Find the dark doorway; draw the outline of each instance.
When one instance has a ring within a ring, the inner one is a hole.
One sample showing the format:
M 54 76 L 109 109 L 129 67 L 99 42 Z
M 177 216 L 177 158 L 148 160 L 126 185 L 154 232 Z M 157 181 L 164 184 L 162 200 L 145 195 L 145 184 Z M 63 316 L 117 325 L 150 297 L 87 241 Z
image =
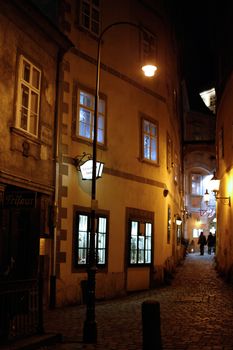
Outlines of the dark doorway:
M 0 342 L 6 342 L 33 334 L 37 333 L 41 326 L 41 316 L 38 267 L 39 265 L 39 247 L 40 225 L 40 213 L 38 208 L 1 208 L 0 211 Z

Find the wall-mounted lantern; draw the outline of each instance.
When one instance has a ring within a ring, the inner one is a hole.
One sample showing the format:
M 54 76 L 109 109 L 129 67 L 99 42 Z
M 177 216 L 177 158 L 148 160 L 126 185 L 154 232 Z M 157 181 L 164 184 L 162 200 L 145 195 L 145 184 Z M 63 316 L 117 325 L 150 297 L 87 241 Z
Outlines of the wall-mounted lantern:
M 210 195 L 208 191 L 208 189 L 206 189 L 206 190 L 203 197 L 204 198 L 204 202 L 206 203 L 207 207 L 210 199 Z
M 231 206 L 231 200 L 230 196 L 218 196 L 220 184 L 220 180 L 216 177 L 215 171 L 213 177 L 211 180 L 212 190 L 214 193 L 216 200 L 222 200 L 222 203 L 227 205 Z
M 82 179 L 83 180 L 92 180 L 92 175 L 93 161 L 94 160 L 90 159 L 86 161 L 81 165 L 80 164 L 80 168 Z M 104 163 L 96 161 L 96 179 L 97 179 L 103 176 L 102 175 Z
M 180 216 L 177 214 L 174 215 L 175 219 L 175 222 L 177 226 L 180 226 L 182 224 L 182 220 Z
M 74 159 L 74 164 L 77 169 L 81 171 L 82 180 L 92 180 L 93 170 L 93 160 L 91 159 L 91 155 L 84 152 L 81 156 L 76 156 Z M 104 163 L 97 161 L 96 162 L 96 179 L 102 177 L 103 167 L 104 167 Z M 85 160 L 83 159 L 88 158 Z

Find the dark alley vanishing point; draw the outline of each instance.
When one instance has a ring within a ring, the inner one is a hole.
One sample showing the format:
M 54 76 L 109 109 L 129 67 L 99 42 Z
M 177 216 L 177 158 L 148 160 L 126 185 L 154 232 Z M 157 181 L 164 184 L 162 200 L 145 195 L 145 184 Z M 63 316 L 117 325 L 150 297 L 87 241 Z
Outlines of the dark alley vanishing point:
M 177 271 L 170 285 L 157 289 L 132 295 L 125 298 L 104 302 L 97 303 L 96 310 L 96 317 L 98 325 L 98 342 L 94 345 L 82 344 L 82 330 L 85 311 L 85 306 L 73 306 L 48 312 L 45 316 L 45 328 L 51 332 L 58 332 L 63 334 L 63 343 L 49 347 L 50 350 L 54 349 L 63 350 L 73 349 L 126 350 L 142 350 L 141 306 L 144 300 L 150 299 L 159 301 L 161 312 L 161 331 L 163 350 L 233 350 L 233 339 L 232 335 L 233 323 L 233 288 L 218 276 L 214 267 L 214 256 L 206 254 L 200 257 L 199 253 L 189 254 L 182 265 L 178 267 Z

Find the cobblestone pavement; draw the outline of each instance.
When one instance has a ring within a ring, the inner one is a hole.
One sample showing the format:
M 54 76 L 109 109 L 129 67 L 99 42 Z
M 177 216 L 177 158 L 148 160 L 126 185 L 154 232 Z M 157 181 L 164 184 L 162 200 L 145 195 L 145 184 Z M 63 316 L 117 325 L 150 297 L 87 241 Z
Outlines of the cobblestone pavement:
M 98 340 L 96 344 L 83 344 L 82 339 L 82 331 L 86 308 L 84 305 L 80 305 L 49 311 L 45 316 L 45 327 L 46 331 L 62 333 L 64 338 L 63 343 L 42 349 L 54 350 L 91 350 L 95 349 L 102 350 L 142 350 L 142 335 L 141 306 L 144 300 L 156 300 L 160 303 L 161 331 L 163 350 L 233 350 L 233 287 L 225 283 L 217 274 L 214 268 L 214 257 L 206 254 L 202 256 L 196 253 L 187 256 L 183 264 L 178 267 L 171 285 L 145 292 L 137 293 L 120 299 L 96 303 L 96 316 L 98 331 Z

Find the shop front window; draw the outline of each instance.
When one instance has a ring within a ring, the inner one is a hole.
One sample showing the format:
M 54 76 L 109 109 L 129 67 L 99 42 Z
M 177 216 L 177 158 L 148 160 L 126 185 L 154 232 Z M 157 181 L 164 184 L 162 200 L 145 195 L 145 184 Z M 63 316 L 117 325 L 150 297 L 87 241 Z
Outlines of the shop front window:
M 135 265 L 150 264 L 152 259 L 152 255 L 151 251 L 152 247 L 152 223 L 148 222 L 132 221 L 134 220 L 130 221 L 130 233 L 129 231 L 130 239 L 129 265 Z
M 91 218 L 89 213 L 81 213 L 77 212 L 76 215 L 75 229 L 74 246 L 74 263 L 75 267 L 86 266 L 88 263 L 89 254 L 90 246 L 90 220 Z M 104 216 L 97 215 L 96 220 L 95 246 L 96 251 L 97 265 L 102 267 L 106 265 L 107 255 L 106 251 L 107 247 L 106 240 L 107 242 L 107 226 L 108 218 Z

